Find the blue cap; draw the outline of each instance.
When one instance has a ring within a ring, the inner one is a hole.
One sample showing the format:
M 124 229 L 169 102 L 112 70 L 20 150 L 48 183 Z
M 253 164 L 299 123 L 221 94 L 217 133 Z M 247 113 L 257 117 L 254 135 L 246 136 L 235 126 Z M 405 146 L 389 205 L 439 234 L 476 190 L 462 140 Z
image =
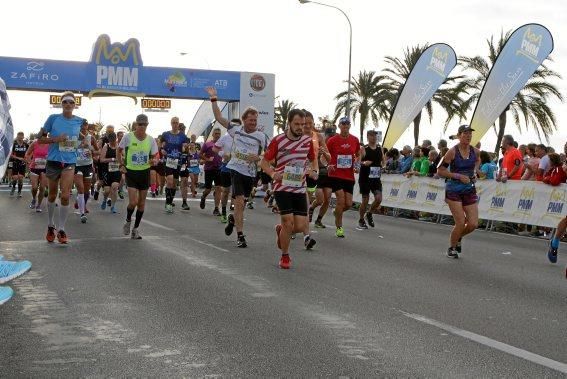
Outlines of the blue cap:
M 339 121 L 339 124 L 348 124 L 350 125 L 351 123 L 350 118 L 345 116 L 346 117 L 342 117 Z

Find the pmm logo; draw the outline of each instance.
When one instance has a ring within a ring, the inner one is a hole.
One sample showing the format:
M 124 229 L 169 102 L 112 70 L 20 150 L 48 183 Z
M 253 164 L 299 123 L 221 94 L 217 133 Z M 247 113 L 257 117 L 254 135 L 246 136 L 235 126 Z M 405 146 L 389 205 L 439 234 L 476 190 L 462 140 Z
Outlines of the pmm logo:
M 526 30 L 522 39 L 521 45 L 519 50 L 517 50 L 516 55 L 523 55 L 535 63 L 539 63 L 537 58 L 542 41 L 542 34 L 537 34 L 531 31 L 531 27 L 528 27 Z
M 558 215 L 562 214 L 565 201 L 565 190 L 553 189 L 550 198 L 547 209 L 547 214 L 554 214 Z
M 517 210 L 520 211 L 530 211 L 532 208 L 535 195 L 535 188 L 531 187 L 523 187 L 521 192 L 520 199 L 517 206 Z
M 261 91 L 265 88 L 266 82 L 263 76 L 259 74 L 254 74 L 250 79 L 250 85 L 253 90 L 257 92 Z
M 448 58 L 448 52 L 442 50 L 438 47 L 435 47 L 433 52 L 429 66 L 427 68 L 428 70 L 432 70 L 439 74 L 439 75 L 444 76 L 444 73 Z
M 110 38 L 106 35 L 101 35 L 96 41 L 91 58 L 91 61 L 97 64 L 96 69 L 97 85 L 103 87 L 138 87 L 138 67 L 128 67 L 128 66 L 138 66 L 142 64 L 139 48 L 139 42 L 135 39 L 128 40 L 125 44 L 119 43 L 110 44 Z M 126 66 L 118 66 L 123 62 Z

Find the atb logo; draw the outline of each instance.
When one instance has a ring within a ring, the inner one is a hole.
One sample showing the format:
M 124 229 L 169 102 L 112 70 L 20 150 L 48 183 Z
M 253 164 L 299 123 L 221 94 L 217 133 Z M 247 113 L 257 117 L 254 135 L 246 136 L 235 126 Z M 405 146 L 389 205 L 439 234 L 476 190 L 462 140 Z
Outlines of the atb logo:
M 254 74 L 250 79 L 250 86 L 254 91 L 259 92 L 263 90 L 265 88 L 266 82 L 263 76 L 258 74 Z
M 522 40 L 520 48 L 516 51 L 516 55 L 522 55 L 526 57 L 535 63 L 539 63 L 538 54 L 541 46 L 542 40 L 542 34 L 537 34 L 532 32 L 531 27 L 528 27 L 525 32 Z

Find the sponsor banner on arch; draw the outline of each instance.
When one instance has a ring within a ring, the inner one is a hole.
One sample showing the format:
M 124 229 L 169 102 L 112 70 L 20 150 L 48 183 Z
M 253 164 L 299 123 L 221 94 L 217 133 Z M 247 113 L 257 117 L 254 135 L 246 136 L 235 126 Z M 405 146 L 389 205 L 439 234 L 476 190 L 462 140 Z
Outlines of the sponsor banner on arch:
M 553 37 L 547 28 L 538 24 L 527 24 L 517 29 L 512 33 L 499 54 L 490 72 L 482 90 L 470 123 L 474 131 L 471 144 L 476 144 L 481 139 L 529 80 L 537 69 L 553 50 Z
M 480 180 L 476 182 L 477 193 L 479 197 L 479 215 L 481 219 L 527 224 L 554 228 L 563 217 L 567 216 L 567 185 L 565 184 L 555 187 L 538 182 L 530 181 L 510 181 L 502 183 L 491 180 Z M 450 211 L 444 200 L 445 196 L 445 181 L 441 179 L 418 177 L 407 178 L 402 175 L 382 175 L 383 193 L 382 206 L 419 211 L 438 214 L 451 215 Z M 353 200 L 360 202 L 361 198 L 356 184 Z

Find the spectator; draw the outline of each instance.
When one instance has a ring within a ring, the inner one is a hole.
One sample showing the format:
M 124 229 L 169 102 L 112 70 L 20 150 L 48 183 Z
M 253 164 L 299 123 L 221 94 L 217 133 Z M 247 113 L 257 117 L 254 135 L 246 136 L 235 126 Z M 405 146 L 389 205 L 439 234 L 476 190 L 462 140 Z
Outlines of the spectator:
M 443 150 L 441 149 L 443 148 L 447 148 L 447 141 L 444 139 L 440 139 L 437 146 L 439 151 Z
M 527 146 L 524 144 L 520 144 L 522 145 L 519 145 L 518 149 L 522 155 L 522 157 L 526 158 L 527 154 Z
M 429 171 L 427 176 L 431 177 L 435 176 L 437 172 L 437 168 L 439 160 L 439 154 L 436 150 L 432 149 L 429 152 L 428 156 L 429 166 Z
M 520 152 L 515 146 L 516 143 L 511 135 L 505 135 L 502 140 L 502 149 L 504 153 L 501 169 L 496 180 L 505 182 L 507 179 L 516 180 L 520 180 L 522 176 L 524 169 L 523 157 Z M 505 172 L 505 175 L 502 174 Z
M 440 159 L 438 160 L 442 159 L 449 150 L 450 149 L 446 146 L 439 149 L 439 157 Z
M 494 180 L 495 178 L 494 174 L 497 170 L 497 165 L 493 162 L 489 153 L 485 151 L 481 151 L 480 154 L 481 163 L 480 170 L 482 172 L 484 176 L 483 178 L 486 179 Z
M 544 175 L 543 182 L 553 186 L 557 186 L 561 184 L 566 182 L 567 178 L 566 167 L 562 166 L 559 154 L 555 153 L 548 154 L 550 163 L 551 168 L 545 176 Z
M 409 177 L 413 175 L 422 176 L 426 176 L 429 171 L 429 167 L 428 158 L 429 149 L 425 148 L 415 147 L 413 150 L 413 160 L 411 170 L 405 174 Z
M 422 141 L 421 147 L 424 148 L 429 148 L 429 150 L 432 146 L 432 142 L 429 140 L 426 139 Z
M 397 149 L 393 148 L 386 153 L 387 160 L 386 161 L 386 172 L 389 173 L 400 173 L 399 151 Z
M 403 174 L 407 173 L 412 167 L 413 159 L 412 154 L 412 150 L 410 146 L 406 145 L 402 150 L 401 155 L 402 153 L 402 157 L 400 157 L 400 173 Z
M 529 144 L 527 147 L 527 160 L 525 160 L 525 170 L 522 176 L 522 180 L 535 180 L 539 166 L 540 160 L 536 153 L 536 148 L 537 150 L 536 144 Z
M 536 155 L 540 160 L 537 171 L 536 176 L 536 181 L 542 181 L 545 174 L 549 171 L 550 165 L 548 154 L 548 149 L 544 144 L 540 144 L 536 146 Z

